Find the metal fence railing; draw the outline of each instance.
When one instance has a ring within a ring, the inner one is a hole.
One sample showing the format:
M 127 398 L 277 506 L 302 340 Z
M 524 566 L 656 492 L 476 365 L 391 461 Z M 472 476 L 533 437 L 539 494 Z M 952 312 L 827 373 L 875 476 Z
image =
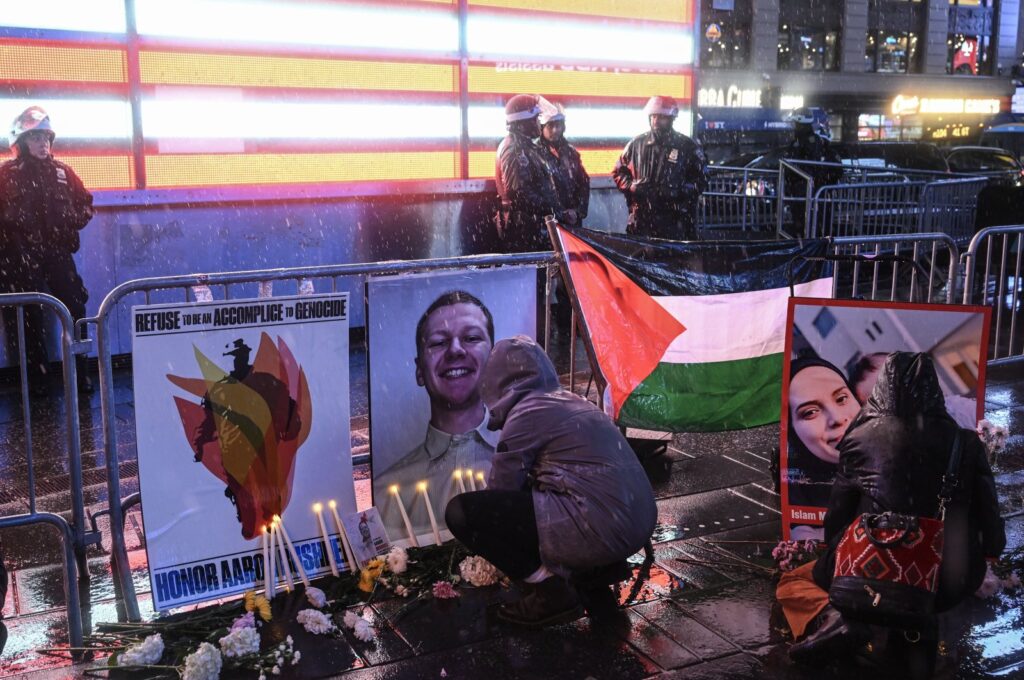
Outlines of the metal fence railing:
M 922 213 L 921 203 L 926 184 L 922 182 L 871 182 L 849 185 L 832 185 L 820 187 L 815 194 L 813 202 L 808 207 L 809 214 L 807 235 L 811 237 L 845 237 L 849 236 L 868 237 L 886 235 L 919 233 Z
M 713 166 L 709 168 L 709 188 L 702 195 L 699 205 L 698 223 L 703 230 L 717 230 L 768 231 L 773 228 L 776 220 L 776 197 L 777 171 L 746 168 L 736 168 Z
M 923 213 L 920 232 L 943 232 L 960 244 L 965 245 L 969 242 L 975 231 L 979 194 L 986 186 L 989 180 L 984 177 L 975 177 L 934 181 L 926 184 L 922 198 Z
M 76 368 L 75 355 L 87 351 L 89 344 L 75 341 L 73 318 L 67 308 L 56 298 L 42 293 L 27 292 L 0 295 L 0 308 L 4 312 L 6 330 L 16 337 L 19 373 L 22 429 L 20 435 L 24 460 L 25 478 L 9 470 L 4 479 L 25 501 L 24 512 L 0 516 L 0 529 L 42 524 L 52 526 L 59 532 L 63 553 L 64 588 L 69 640 L 71 647 L 80 647 L 83 639 L 83 620 L 88 620 L 83 609 L 83 598 L 87 601 L 89 590 L 89 572 L 86 557 L 87 545 L 99 542 L 99 533 L 86 530 L 84 500 Z M 58 453 L 66 456 L 70 521 L 64 516 L 68 510 L 63 505 L 47 511 L 40 508 L 36 476 L 37 450 L 33 440 L 33 394 L 38 394 L 38 390 L 30 390 L 29 344 L 41 342 L 44 320 L 52 312 L 59 321 L 64 404 L 63 451 L 47 451 L 48 457 Z
M 1018 329 L 1024 322 L 1021 315 L 1024 304 L 1024 266 L 1024 225 L 1011 225 L 984 228 L 975 235 L 963 256 L 964 264 L 963 303 L 993 307 L 993 313 L 989 339 L 989 364 L 1011 363 L 1024 359 L 1024 341 L 1018 341 Z
M 111 338 L 119 314 L 135 304 L 193 300 L 198 291 L 218 299 L 235 299 L 245 297 L 266 297 L 311 293 L 315 290 L 336 292 L 341 278 L 431 271 L 515 265 L 530 265 L 547 270 L 546 298 L 557 266 L 552 252 L 470 256 L 430 260 L 395 261 L 175 276 L 133 280 L 117 286 L 102 300 L 96 317 L 82 321 L 95 326 L 99 371 L 111 533 L 111 564 L 117 597 L 123 605 L 118 614 L 130 621 L 138 621 L 140 616 L 124 539 L 124 513 L 131 504 L 122 498 L 113 384 L 113 363 Z M 551 305 L 545 305 L 543 330 L 546 347 L 551 325 Z M 352 457 L 355 464 L 368 462 L 368 455 Z M 274 283 L 290 283 L 287 292 Z
M 832 239 L 832 253 L 845 258 L 835 261 L 833 297 L 910 302 L 937 302 L 952 303 L 957 300 L 959 253 L 956 243 L 949 235 L 939 233 L 893 235 L 866 237 L 841 237 Z

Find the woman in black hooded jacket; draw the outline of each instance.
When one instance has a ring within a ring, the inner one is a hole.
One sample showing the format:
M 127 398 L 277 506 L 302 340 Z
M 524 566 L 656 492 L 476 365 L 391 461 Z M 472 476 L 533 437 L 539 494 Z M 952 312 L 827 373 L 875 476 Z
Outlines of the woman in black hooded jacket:
M 848 526 L 861 514 L 889 512 L 930 517 L 938 516 L 938 497 L 957 431 L 961 433 L 962 456 L 957 485 L 946 508 L 943 559 L 936 601 L 937 612 L 953 607 L 977 589 L 985 575 L 985 560 L 996 560 L 1005 548 L 1005 534 L 994 481 L 984 447 L 974 431 L 960 428 L 946 411 L 944 399 L 932 361 L 929 355 L 900 352 L 889 356 L 867 401 L 839 445 L 840 464 L 824 521 L 826 552 L 813 566 L 813 579 L 825 596 L 832 582 L 836 548 Z M 823 597 L 822 606 L 825 619 L 816 632 L 790 650 L 794 657 L 825 651 L 833 640 L 840 640 L 848 629 Z

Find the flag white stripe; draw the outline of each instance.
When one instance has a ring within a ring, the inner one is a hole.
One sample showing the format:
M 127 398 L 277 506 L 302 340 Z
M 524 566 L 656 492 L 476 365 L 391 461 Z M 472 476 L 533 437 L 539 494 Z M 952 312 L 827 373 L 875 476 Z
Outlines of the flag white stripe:
M 732 361 L 759 357 L 783 352 L 785 344 L 785 326 L 790 289 L 785 288 L 702 296 L 661 296 L 652 298 L 688 328 L 670 344 L 661 360 L 664 363 L 687 364 Z M 829 277 L 798 284 L 794 288 L 794 295 L 802 297 L 830 298 L 832 294 L 833 279 Z

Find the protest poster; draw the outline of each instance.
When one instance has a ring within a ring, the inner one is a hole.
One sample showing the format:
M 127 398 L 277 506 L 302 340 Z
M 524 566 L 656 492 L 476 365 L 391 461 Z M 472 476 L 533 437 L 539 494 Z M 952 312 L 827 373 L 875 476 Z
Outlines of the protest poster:
M 792 298 L 789 304 L 782 395 L 780 465 L 783 536 L 788 540 L 823 539 L 822 523 L 838 465 L 840 440 L 868 397 L 888 354 L 895 352 L 926 352 L 932 357 L 944 395 L 947 411 L 963 427 L 974 429 L 983 415 L 990 310 L 985 307 L 850 300 L 832 300 Z
M 393 544 L 408 546 L 415 540 L 422 546 L 434 543 L 428 499 L 442 540 L 451 538 L 444 526 L 444 508 L 458 488 L 474 488 L 488 473 L 498 433 L 487 429 L 484 408 L 477 389 L 484 365 L 495 340 L 519 334 L 534 336 L 537 323 L 537 270 L 533 267 L 502 267 L 477 270 L 374 277 L 367 281 L 367 314 L 371 458 L 373 499 Z M 399 502 L 405 506 L 410 522 L 408 529 L 400 513 Z M 471 478 L 454 479 L 456 472 Z
M 356 562 L 359 568 L 363 569 L 368 562 L 379 556 L 387 555 L 391 547 L 389 538 L 379 513 L 375 507 L 371 507 L 364 510 L 348 514 L 343 519 L 344 526 Z
M 137 306 L 132 309 L 134 386 L 140 484 L 147 555 L 155 610 L 163 610 L 244 592 L 265 579 L 260 533 L 276 514 L 282 518 L 305 572 L 311 577 L 331 571 L 313 503 L 334 501 L 342 515 L 355 511 L 349 428 L 349 294 L 338 294 Z M 337 563 L 344 563 L 336 535 L 331 538 Z

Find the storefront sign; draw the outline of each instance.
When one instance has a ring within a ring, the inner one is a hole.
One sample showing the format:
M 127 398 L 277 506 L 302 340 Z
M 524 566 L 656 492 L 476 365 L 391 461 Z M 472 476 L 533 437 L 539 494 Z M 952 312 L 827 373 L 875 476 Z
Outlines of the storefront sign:
M 899 95 L 892 101 L 891 112 L 895 115 L 933 114 L 977 114 L 981 115 L 999 113 L 1001 105 L 1000 98 L 932 98 L 903 95 Z
M 785 111 L 801 108 L 805 105 L 805 99 L 803 95 L 789 95 L 783 94 L 780 98 L 780 102 L 779 109 Z
M 762 89 L 742 89 L 734 83 L 725 88 L 717 88 L 711 87 L 701 88 L 698 92 L 698 107 L 704 107 L 753 108 L 758 108 L 762 106 Z
M 705 36 L 708 41 L 712 43 L 717 43 L 720 39 L 722 35 L 721 27 L 716 23 L 710 23 L 706 29 Z

